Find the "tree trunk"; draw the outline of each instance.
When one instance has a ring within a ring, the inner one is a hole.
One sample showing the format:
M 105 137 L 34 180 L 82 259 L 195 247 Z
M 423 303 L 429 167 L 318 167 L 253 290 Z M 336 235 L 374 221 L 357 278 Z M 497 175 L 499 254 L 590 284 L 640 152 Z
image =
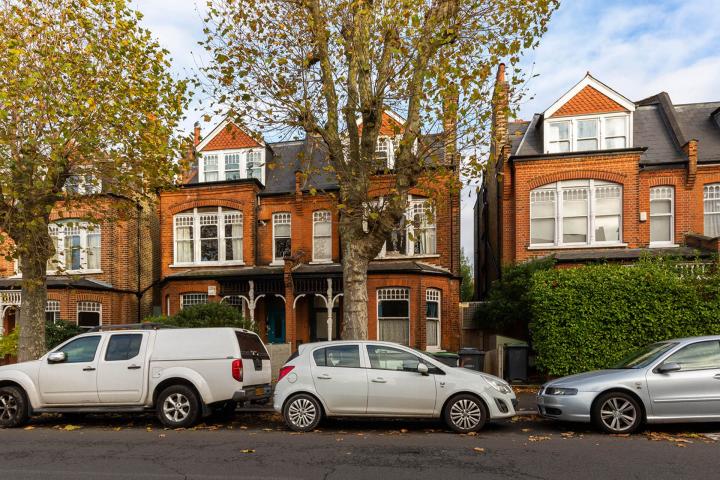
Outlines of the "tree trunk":
M 22 289 L 21 306 L 19 310 L 19 327 L 18 358 L 19 362 L 34 360 L 46 353 L 45 328 L 45 312 L 47 295 L 46 284 L 46 270 L 47 260 L 44 255 L 22 255 L 20 259 L 20 266 L 22 274 Z
M 342 339 L 355 340 L 364 340 L 368 338 L 368 312 L 367 273 L 369 260 L 360 247 L 359 242 L 348 239 L 343 239 L 343 303 L 343 316 Z

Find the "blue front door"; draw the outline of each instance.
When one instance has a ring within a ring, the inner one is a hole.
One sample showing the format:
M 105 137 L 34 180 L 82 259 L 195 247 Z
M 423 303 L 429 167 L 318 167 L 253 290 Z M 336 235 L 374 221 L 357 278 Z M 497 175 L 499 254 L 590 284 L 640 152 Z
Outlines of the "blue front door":
M 268 335 L 268 343 L 285 343 L 285 307 L 283 301 L 276 297 L 272 297 L 268 299 L 267 317 Z

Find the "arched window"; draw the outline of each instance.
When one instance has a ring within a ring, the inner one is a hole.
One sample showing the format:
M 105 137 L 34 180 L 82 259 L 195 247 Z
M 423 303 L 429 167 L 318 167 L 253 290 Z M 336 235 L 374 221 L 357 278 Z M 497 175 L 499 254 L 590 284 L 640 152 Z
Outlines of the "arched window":
M 279 213 L 274 213 L 272 217 L 273 221 L 273 263 L 279 264 L 283 263 L 283 259 L 291 254 L 291 214 L 286 212 L 281 212 Z
M 441 310 L 441 292 L 439 289 L 429 288 L 426 291 L 426 344 L 427 348 L 437 349 L 440 348 L 440 332 Z
M 378 308 L 378 339 L 382 340 L 395 342 L 407 345 L 409 344 L 409 289 L 405 288 L 383 288 L 377 290 Z
M 101 268 L 101 229 L 99 225 L 77 220 L 63 220 L 49 225 L 49 233 L 56 251 L 48 262 L 47 270 L 53 272 L 58 270 L 92 272 L 99 272 Z
M 313 262 L 328 262 L 332 261 L 332 217 L 330 212 L 326 210 L 313 212 Z
M 650 240 L 651 246 L 665 246 L 674 244 L 674 188 L 670 186 L 655 187 L 650 189 Z
M 720 237 L 720 183 L 704 185 L 703 197 L 704 201 L 704 235 L 711 237 Z
M 98 302 L 86 301 L 77 302 L 77 325 L 82 328 L 90 328 L 100 326 L 102 323 L 102 304 Z
M 555 182 L 530 191 L 530 246 L 537 247 L 603 245 L 621 244 L 622 240 L 622 185 L 610 182 L 590 179 Z
M 241 212 L 223 207 L 202 207 L 183 212 L 174 216 L 175 245 L 174 260 L 175 264 L 203 264 L 212 263 L 243 264 L 243 216 Z

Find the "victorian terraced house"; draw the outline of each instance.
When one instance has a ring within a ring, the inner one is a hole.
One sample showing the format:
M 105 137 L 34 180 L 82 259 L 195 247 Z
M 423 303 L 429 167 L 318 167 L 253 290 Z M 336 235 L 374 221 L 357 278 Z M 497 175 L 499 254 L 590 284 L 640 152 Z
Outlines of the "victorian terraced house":
M 271 143 L 252 136 L 228 119 L 201 139 L 199 127 L 195 131 L 197 163 L 178 188 L 161 194 L 159 211 L 161 220 L 161 293 L 163 314 L 174 314 L 184 307 L 209 302 L 226 302 L 236 306 L 257 323 L 266 342 L 294 345 L 305 342 L 339 338 L 343 329 L 342 307 L 343 281 L 335 193 L 339 190 L 332 174 L 328 173 L 326 154 L 320 141 L 312 137 L 297 141 Z M 459 345 L 459 194 L 429 195 L 426 189 L 415 188 L 411 193 L 406 219 L 389 235 L 381 254 L 370 264 L 368 278 L 369 336 L 428 349 L 456 349 Z M 398 129 L 402 129 L 403 119 L 389 111 L 385 113 L 376 153 L 387 161 L 388 173 L 379 173 L 373 183 L 373 195 L 380 201 L 392 178 L 393 153 Z M 428 135 L 421 139 L 452 175 L 458 176 L 453 157 L 446 155 L 441 135 Z
M 507 86 L 502 65 L 498 72 L 490 160 L 476 206 L 475 252 L 476 294 L 481 298 L 500 273 L 502 266 L 541 256 L 554 255 L 560 265 L 598 261 L 633 261 L 643 255 L 665 254 L 693 259 L 719 253 L 720 221 L 720 101 L 689 104 L 673 104 L 668 94 L 663 92 L 639 101 L 632 101 L 588 74 L 542 113 L 538 113 L 529 121 L 508 121 Z

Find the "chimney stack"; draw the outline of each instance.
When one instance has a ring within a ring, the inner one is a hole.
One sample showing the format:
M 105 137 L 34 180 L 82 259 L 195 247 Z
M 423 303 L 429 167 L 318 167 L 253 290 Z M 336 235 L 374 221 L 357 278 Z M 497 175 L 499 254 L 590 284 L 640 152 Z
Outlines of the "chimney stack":
M 494 94 L 492 102 L 493 106 L 493 117 L 492 128 L 493 148 L 498 155 L 504 146 L 509 143 L 508 121 L 509 113 L 509 86 L 505 76 L 505 64 L 501 63 L 498 68 Z
M 457 85 L 453 84 L 449 84 L 443 98 L 443 123 L 445 164 L 454 165 L 458 164 L 457 147 L 457 122 L 459 95 Z
M 194 141 L 193 145 L 196 147 L 200 142 L 201 136 L 200 138 L 201 132 L 200 125 L 199 121 L 196 121 L 194 125 Z

